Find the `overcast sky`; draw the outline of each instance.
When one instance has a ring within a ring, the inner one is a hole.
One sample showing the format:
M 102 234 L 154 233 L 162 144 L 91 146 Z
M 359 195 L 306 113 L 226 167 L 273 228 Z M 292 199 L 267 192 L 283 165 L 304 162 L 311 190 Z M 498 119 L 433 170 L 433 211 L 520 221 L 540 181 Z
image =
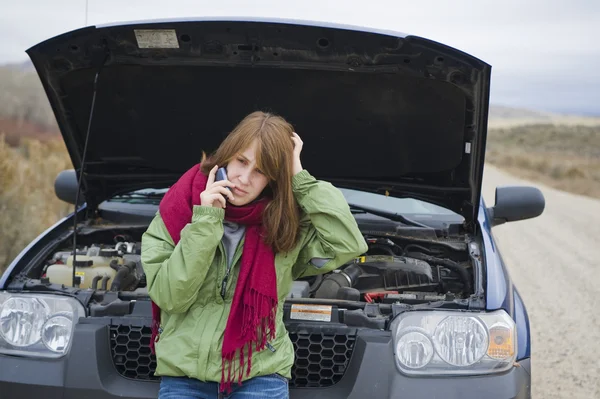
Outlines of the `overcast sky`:
M 600 115 L 600 0 L 431 0 L 427 1 L 367 0 L 175 0 L 167 1 L 145 0 L 88 0 L 87 25 L 146 19 L 204 16 L 252 16 L 318 20 L 379 28 L 423 36 L 458 48 L 474 55 L 492 65 L 492 103 L 559 112 L 582 113 Z M 31 46 L 52 36 L 84 26 L 86 22 L 86 0 L 0 0 L 0 63 L 19 62 L 28 59 L 24 51 Z

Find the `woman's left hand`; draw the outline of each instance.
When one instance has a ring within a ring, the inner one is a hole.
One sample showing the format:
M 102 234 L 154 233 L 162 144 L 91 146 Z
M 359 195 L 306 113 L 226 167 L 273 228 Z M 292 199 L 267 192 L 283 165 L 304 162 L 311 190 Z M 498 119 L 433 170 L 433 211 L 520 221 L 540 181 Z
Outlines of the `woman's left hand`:
M 303 141 L 302 141 L 297 133 L 293 132 L 293 134 L 292 139 L 294 144 L 293 157 L 293 175 L 295 175 L 303 170 L 303 168 L 300 159 L 300 154 L 302 150 L 303 145 Z

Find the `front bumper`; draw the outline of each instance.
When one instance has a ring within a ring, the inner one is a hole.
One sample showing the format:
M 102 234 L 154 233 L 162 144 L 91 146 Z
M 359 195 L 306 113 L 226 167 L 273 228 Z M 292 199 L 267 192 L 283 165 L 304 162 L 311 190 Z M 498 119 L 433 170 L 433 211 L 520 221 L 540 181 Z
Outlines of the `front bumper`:
M 519 365 L 504 373 L 490 376 L 409 378 L 398 372 L 393 360 L 391 338 L 383 332 L 363 330 L 357 337 L 352 357 L 345 374 L 339 383 L 327 388 L 291 388 L 290 399 L 327 398 L 442 398 L 446 399 L 463 398 L 517 398 L 521 399 L 530 398 L 531 384 L 529 359 L 520 360 Z M 157 382 L 133 380 L 125 378 L 118 373 L 112 361 L 108 326 L 95 324 L 79 324 L 76 329 L 70 354 L 63 359 L 53 360 L 32 359 L 0 355 L 0 395 L 2 399 L 39 398 L 78 398 L 97 399 L 122 398 L 157 398 L 159 386 Z
M 290 399 L 326 398 L 331 399 L 350 398 L 354 399 L 375 398 L 405 399 L 428 398 L 457 399 L 472 398 L 503 399 L 512 398 L 531 399 L 531 382 L 530 359 L 523 359 L 514 367 L 505 373 L 485 376 L 453 377 L 408 377 L 398 372 L 393 359 L 391 338 L 383 336 L 377 331 L 360 334 L 357 338 L 353 355 L 348 368 L 342 380 L 331 388 L 291 390 Z

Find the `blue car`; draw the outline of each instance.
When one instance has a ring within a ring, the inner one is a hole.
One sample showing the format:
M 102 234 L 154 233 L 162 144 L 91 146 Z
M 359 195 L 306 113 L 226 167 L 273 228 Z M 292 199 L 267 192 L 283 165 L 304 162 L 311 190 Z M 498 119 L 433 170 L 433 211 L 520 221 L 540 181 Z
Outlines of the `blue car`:
M 141 238 L 167 189 L 206 152 L 210 154 L 241 117 L 255 110 L 270 110 L 290 120 L 304 140 L 303 164 L 311 173 L 341 189 L 370 249 L 333 273 L 296 280 L 286 300 L 284 320 L 295 349 L 290 398 L 531 398 L 530 328 L 527 312 L 495 245 L 491 229 L 498 224 L 536 217 L 544 211 L 544 196 L 534 187 L 498 187 L 494 206 L 486 206 L 481 195 L 487 128 L 491 66 L 475 57 L 425 38 L 364 28 L 291 20 L 194 19 L 190 20 L 136 22 L 83 28 L 46 40 L 28 50 L 50 102 L 75 169 L 60 172 L 54 184 L 57 197 L 73 205 L 73 212 L 32 241 L 12 262 L 0 279 L 0 396 L 4 398 L 156 398 L 160 377 L 153 375 L 157 363 L 150 349 L 151 304 L 141 263 Z

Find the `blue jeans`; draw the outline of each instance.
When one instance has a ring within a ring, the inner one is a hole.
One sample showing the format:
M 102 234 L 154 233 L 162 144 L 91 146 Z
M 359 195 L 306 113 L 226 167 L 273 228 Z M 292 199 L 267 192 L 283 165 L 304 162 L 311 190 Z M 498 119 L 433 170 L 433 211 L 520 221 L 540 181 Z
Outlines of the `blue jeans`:
M 288 380 L 284 377 L 277 374 L 257 377 L 244 381 L 240 387 L 237 383 L 233 384 L 232 392 L 228 395 L 224 393 L 220 396 L 219 393 L 219 384 L 215 382 L 203 382 L 192 378 L 182 377 L 169 377 L 165 376 L 161 378 L 159 394 L 158 399 L 217 399 L 221 398 L 234 399 L 289 399 L 289 393 Z

